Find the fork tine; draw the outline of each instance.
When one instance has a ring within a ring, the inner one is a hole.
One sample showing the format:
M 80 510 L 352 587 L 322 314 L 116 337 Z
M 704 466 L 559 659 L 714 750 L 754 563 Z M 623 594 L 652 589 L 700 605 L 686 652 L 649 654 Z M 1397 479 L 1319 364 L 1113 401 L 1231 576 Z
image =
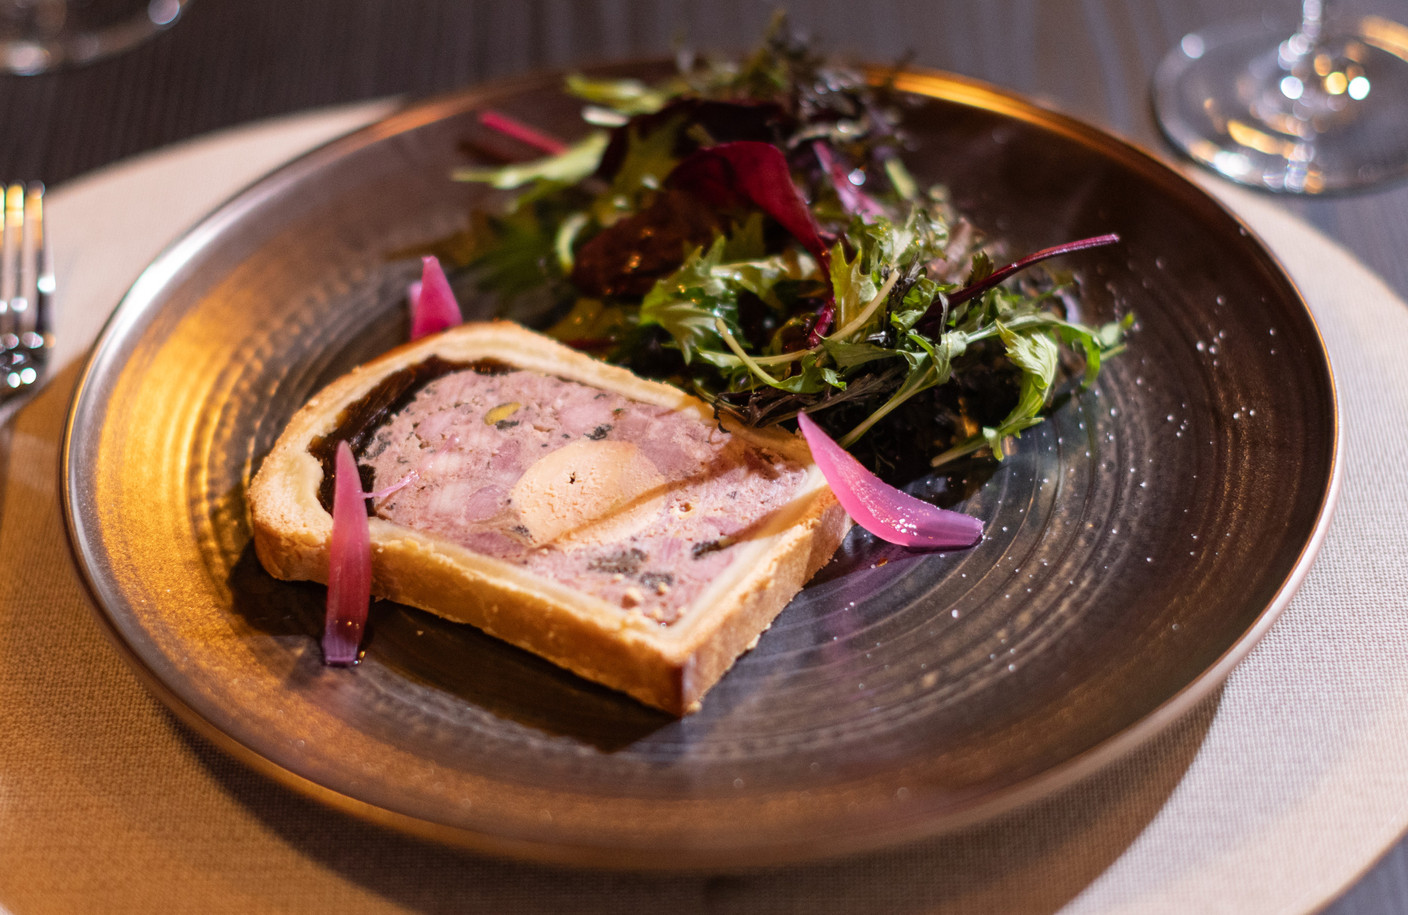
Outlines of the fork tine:
M 32 393 L 44 380 L 46 366 L 53 340 L 51 329 L 54 282 L 43 210 L 44 185 L 39 182 L 13 182 L 0 188 L 0 404 L 8 408 L 0 412 L 0 426 L 27 393 Z
M 3 233 L 0 237 L 0 349 L 9 350 L 15 348 L 20 329 L 16 312 L 15 301 L 20 282 L 19 273 L 22 254 L 21 238 L 24 220 L 23 187 L 15 183 L 7 187 L 4 194 Z
M 33 270 L 32 284 L 33 294 L 31 302 L 32 319 L 30 332 L 22 337 L 22 343 L 34 352 L 37 358 L 43 358 L 52 344 L 50 323 L 52 319 L 52 300 L 55 284 L 47 235 L 45 231 L 43 207 L 44 185 L 38 181 L 28 184 L 25 200 L 26 221 L 30 228 L 28 236 L 32 247 L 26 262 Z

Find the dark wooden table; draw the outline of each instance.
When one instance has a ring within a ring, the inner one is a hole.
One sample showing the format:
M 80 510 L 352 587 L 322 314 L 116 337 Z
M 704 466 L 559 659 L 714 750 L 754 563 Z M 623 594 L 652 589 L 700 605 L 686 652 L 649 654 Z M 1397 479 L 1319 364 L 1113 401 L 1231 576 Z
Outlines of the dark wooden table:
M 393 95 L 418 96 L 530 71 L 665 54 L 678 39 L 704 49 L 735 51 L 750 47 L 772 14 L 774 0 L 693 2 L 662 0 L 311 0 L 195 0 L 176 27 L 123 56 L 75 70 L 29 77 L 0 77 L 0 177 L 39 178 L 53 185 L 129 156 L 223 127 L 304 109 Z M 917 65 L 950 70 L 1016 90 L 1151 148 L 1165 149 L 1151 114 L 1148 89 L 1157 62 L 1185 32 L 1220 21 L 1272 12 L 1294 17 L 1297 0 L 877 0 L 871 3 L 797 0 L 790 8 L 792 19 L 829 51 L 884 62 L 907 56 Z M 1354 252 L 1404 299 L 1408 290 L 1408 184 L 1330 199 L 1286 200 L 1284 205 Z M 1408 844 L 1400 843 L 1329 911 L 1337 915 L 1408 911 Z M 1347 0 L 1345 7 L 1408 21 L 1408 3 L 1403 0 Z

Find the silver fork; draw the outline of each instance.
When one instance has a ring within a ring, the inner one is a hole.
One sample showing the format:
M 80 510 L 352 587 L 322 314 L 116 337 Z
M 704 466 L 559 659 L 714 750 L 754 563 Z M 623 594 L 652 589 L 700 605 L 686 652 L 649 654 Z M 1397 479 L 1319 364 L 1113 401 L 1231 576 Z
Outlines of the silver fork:
M 53 345 L 52 324 L 52 302 L 54 283 L 48 243 L 44 232 L 43 185 L 37 182 L 15 183 L 3 188 L 3 214 L 0 218 L 0 506 L 2 510 L 10 441 L 8 422 L 46 381 L 49 355 Z

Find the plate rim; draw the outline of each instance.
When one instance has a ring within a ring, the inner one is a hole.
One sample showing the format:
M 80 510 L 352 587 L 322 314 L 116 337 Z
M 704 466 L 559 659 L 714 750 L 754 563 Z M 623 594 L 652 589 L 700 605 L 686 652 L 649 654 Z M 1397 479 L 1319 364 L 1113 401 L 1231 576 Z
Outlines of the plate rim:
M 894 74 L 901 91 L 1001 114 L 1118 155 L 1119 161 L 1203 207 L 1209 204 L 1242 230 L 1287 283 L 1314 334 L 1331 408 L 1328 420 L 1333 436 L 1313 527 L 1272 598 L 1218 658 L 1144 716 L 1099 743 L 935 823 L 920 819 L 897 828 L 892 821 L 848 834 L 769 845 L 765 860 L 752 847 L 737 853 L 715 848 L 685 850 L 689 860 L 667 862 L 607 845 L 556 844 L 431 821 L 359 799 L 296 772 L 227 733 L 167 684 L 138 649 L 124 638 L 106 603 L 105 587 L 86 555 L 84 507 L 77 495 L 78 433 L 93 381 L 114 356 L 114 341 L 130 323 L 140 321 L 172 274 L 248 210 L 321 166 L 392 135 L 472 109 L 478 101 L 561 82 L 561 71 L 549 70 L 479 84 L 407 101 L 398 110 L 300 154 L 236 191 L 175 239 L 146 265 L 108 318 L 83 363 L 69 406 L 60 447 L 60 476 L 64 522 L 71 551 L 104 633 L 139 675 L 139 679 L 187 725 L 228 754 L 282 786 L 357 818 L 419 837 L 498 856 L 542 863 L 639 871 L 743 871 L 819 861 L 874 851 L 967 828 L 1034 802 L 1104 770 L 1180 720 L 1216 691 L 1280 617 L 1309 573 L 1327 535 L 1342 486 L 1345 428 L 1335 372 L 1318 320 L 1280 258 L 1246 222 L 1219 199 L 1161 157 L 1133 141 L 993 84 L 936 69 L 871 67 L 868 72 Z M 595 72 L 635 71 L 665 63 L 661 58 L 614 63 Z

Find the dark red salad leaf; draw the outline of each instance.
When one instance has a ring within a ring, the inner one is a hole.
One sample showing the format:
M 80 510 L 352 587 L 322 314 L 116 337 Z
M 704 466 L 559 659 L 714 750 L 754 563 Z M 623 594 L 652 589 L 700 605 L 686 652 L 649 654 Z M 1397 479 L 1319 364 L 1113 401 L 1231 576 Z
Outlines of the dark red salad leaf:
M 667 178 L 668 186 L 688 191 L 720 210 L 757 208 L 773 218 L 797 240 L 816 260 L 824 275 L 829 275 L 829 252 L 805 200 L 793 182 L 787 161 L 782 151 L 772 144 L 755 141 L 738 141 L 702 149 L 680 162 Z

